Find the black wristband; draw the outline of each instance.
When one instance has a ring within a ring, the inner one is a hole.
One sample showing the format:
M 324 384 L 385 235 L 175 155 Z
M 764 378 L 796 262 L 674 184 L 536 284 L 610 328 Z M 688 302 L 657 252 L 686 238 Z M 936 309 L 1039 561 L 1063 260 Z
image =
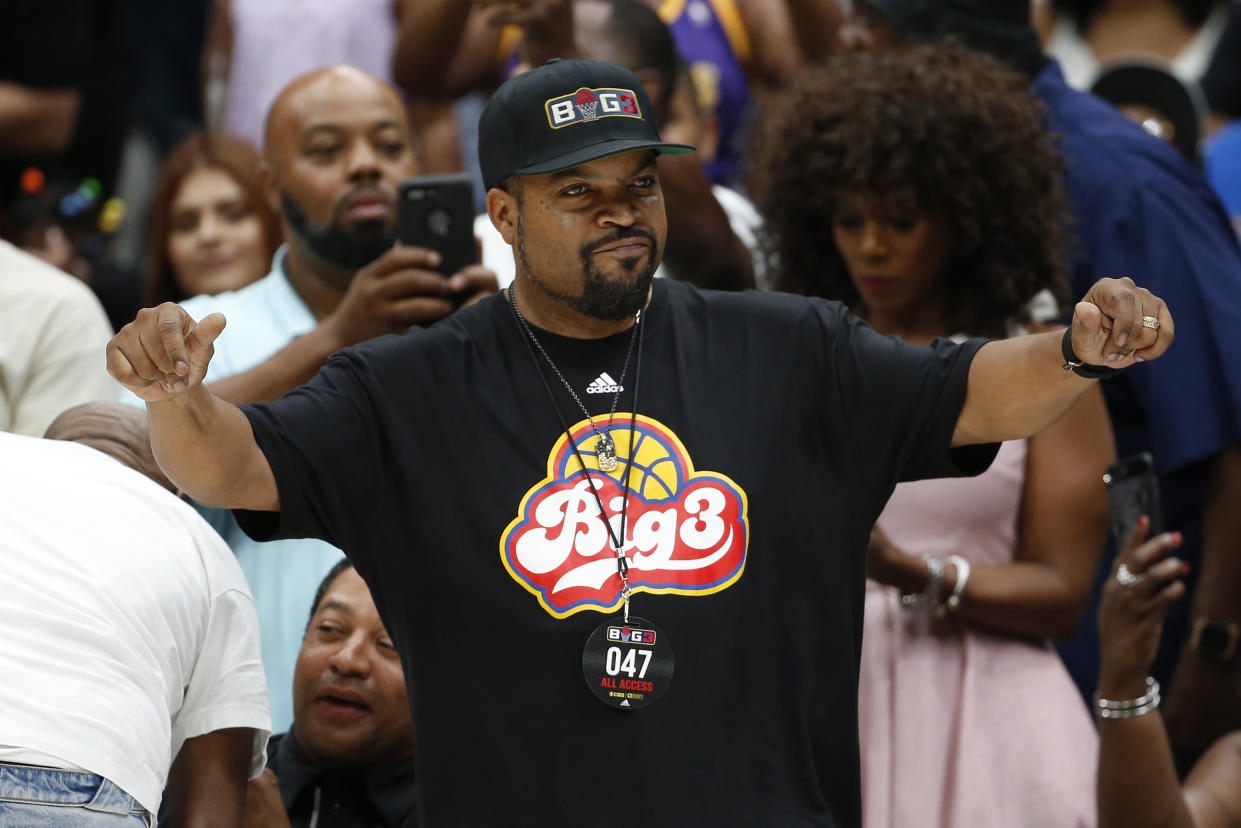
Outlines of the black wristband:
M 1079 376 L 1089 379 L 1106 379 L 1114 376 L 1120 372 L 1110 367 L 1085 363 L 1073 352 L 1071 331 L 1071 327 L 1066 329 L 1062 341 L 1062 354 L 1065 361 L 1062 367 L 1065 370 L 1071 370 Z

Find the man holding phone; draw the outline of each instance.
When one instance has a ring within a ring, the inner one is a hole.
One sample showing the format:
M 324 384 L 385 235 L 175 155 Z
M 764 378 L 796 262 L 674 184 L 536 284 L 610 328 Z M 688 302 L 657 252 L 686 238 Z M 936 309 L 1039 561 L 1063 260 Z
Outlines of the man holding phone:
M 441 254 L 428 248 L 395 244 L 398 183 L 417 171 L 406 112 L 393 88 L 357 68 L 339 66 L 318 70 L 296 79 L 274 101 L 267 120 L 262 177 L 269 202 L 279 212 L 285 241 L 267 277 L 235 293 L 193 298 L 181 304 L 196 319 L 218 312 L 229 318 L 229 329 L 215 342 L 215 355 L 206 379 L 215 394 L 234 403 L 271 401 L 313 377 L 334 351 L 375 337 L 437 322 L 463 303 L 496 291 L 495 275 L 476 264 L 446 275 L 440 272 Z M 268 682 L 273 689 L 275 728 L 284 730 L 293 719 L 288 693 L 311 593 L 341 552 L 320 540 L 293 540 L 259 545 L 241 533 L 227 513 L 217 513 L 211 521 L 237 553 L 259 609 Z
M 421 818 L 426 825 L 850 826 L 861 823 L 856 684 L 867 544 L 874 521 L 899 480 L 977 473 L 992 460 L 996 441 L 1032 435 L 1057 420 L 1104 372 L 1159 357 L 1172 342 L 1173 320 L 1161 300 L 1127 280 L 1100 279 L 1077 305 L 1071 330 L 999 340 L 914 346 L 876 334 L 838 303 L 779 294 L 713 292 L 654 276 L 668 236 L 656 154 L 692 149 L 660 141 L 647 95 L 633 73 L 609 63 L 569 60 L 546 64 L 503 85 L 480 120 L 480 152 L 490 219 L 513 248 L 518 272 L 511 288 L 433 327 L 344 349 L 309 383 L 272 404 L 235 407 L 202 385 L 222 317 L 195 320 L 174 305 L 144 311 L 108 345 L 109 371 L 148 402 L 154 453 L 166 473 L 200 502 L 232 507 L 256 537 L 313 535 L 338 542 L 366 581 L 404 663 L 415 728 Z

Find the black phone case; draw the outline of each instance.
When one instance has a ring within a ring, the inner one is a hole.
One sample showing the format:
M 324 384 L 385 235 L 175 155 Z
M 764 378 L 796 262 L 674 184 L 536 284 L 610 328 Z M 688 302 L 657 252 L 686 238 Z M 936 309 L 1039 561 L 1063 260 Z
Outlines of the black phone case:
M 403 244 L 434 249 L 443 257 L 438 271 L 446 276 L 451 276 L 467 266 L 477 262 L 478 257 L 473 227 L 474 216 L 472 180 L 466 175 L 446 175 L 442 176 L 418 176 L 402 181 L 398 188 L 398 205 L 396 227 L 397 239 Z
M 1148 452 L 1118 461 L 1108 468 L 1103 480 L 1107 484 L 1111 515 L 1111 531 L 1118 544 L 1123 544 L 1128 538 L 1141 515 L 1147 515 L 1152 523 L 1147 536 L 1151 537 L 1163 531 L 1162 514 L 1157 477 L 1155 473 L 1153 459 Z

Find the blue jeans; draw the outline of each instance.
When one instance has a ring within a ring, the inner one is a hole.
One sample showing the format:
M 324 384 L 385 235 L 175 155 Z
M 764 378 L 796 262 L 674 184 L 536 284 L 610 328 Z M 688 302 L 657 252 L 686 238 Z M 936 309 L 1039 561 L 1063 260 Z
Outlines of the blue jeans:
M 0 828 L 127 828 L 150 828 L 153 822 L 139 803 L 109 780 L 89 772 L 62 770 L 0 762 Z

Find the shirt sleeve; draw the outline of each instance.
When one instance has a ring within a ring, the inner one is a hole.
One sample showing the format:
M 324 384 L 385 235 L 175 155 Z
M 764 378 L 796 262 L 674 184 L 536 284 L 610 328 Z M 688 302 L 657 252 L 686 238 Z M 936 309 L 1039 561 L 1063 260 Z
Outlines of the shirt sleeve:
M 1103 221 L 1095 274 L 1084 274 L 1088 278 L 1127 276 L 1165 301 L 1175 323 L 1175 341 L 1160 359 L 1128 368 L 1123 377 L 1104 385 L 1119 434 L 1127 423 L 1137 423 L 1147 434 L 1161 475 L 1213 455 L 1241 438 L 1241 373 L 1235 369 L 1235 355 L 1241 353 L 1241 250 L 1224 213 L 1210 196 L 1178 190 L 1170 195 L 1149 187 L 1134 191 Z
M 266 763 L 266 745 L 272 728 L 267 686 L 261 656 L 261 640 L 257 611 L 240 569 L 230 550 L 218 538 L 207 537 L 208 529 L 203 525 L 200 542 L 210 595 L 205 628 L 183 700 L 173 722 L 173 756 L 185 741 L 218 730 L 233 728 L 250 728 L 255 734 L 251 754 L 250 778 L 260 775 Z
M 348 527 L 365 518 L 384 495 L 379 479 L 389 460 L 375 397 L 378 386 L 361 350 L 350 348 L 333 355 L 315 378 L 273 403 L 240 406 L 251 424 L 256 441 L 268 460 L 276 481 L 280 503 L 280 513 L 235 510 L 239 527 L 255 540 L 264 541 L 282 538 L 319 538 L 345 550 Z
M 65 288 L 39 335 L 39 344 L 32 350 L 36 358 L 18 398 L 12 403 L 13 421 L 9 429 L 17 433 L 40 437 L 55 418 L 67 408 L 83 403 L 98 401 L 117 401 L 124 390 L 107 372 L 104 354 L 113 332 L 98 301 L 85 285 L 70 282 Z
M 818 303 L 818 322 L 830 336 L 822 373 L 829 390 L 828 403 L 845 411 L 850 438 L 844 442 L 857 463 L 880 463 L 881 468 L 895 470 L 893 483 L 926 478 L 975 475 L 986 469 L 998 450 L 998 443 L 951 448 L 951 441 L 965 398 L 971 361 L 986 339 L 972 339 L 960 344 L 938 338 L 927 347 L 912 345 L 895 336 L 881 336 L 838 303 Z

